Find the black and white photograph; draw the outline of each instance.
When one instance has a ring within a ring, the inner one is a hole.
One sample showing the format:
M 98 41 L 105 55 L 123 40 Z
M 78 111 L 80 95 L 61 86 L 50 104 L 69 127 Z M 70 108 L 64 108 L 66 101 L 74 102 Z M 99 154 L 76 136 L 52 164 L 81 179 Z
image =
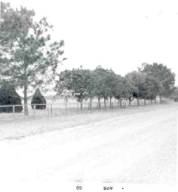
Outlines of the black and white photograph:
M 178 105 L 178 0 L 28 0 L 0 0 L 0 191 L 5 192 L 106 192 L 176 192 L 177 151 Z

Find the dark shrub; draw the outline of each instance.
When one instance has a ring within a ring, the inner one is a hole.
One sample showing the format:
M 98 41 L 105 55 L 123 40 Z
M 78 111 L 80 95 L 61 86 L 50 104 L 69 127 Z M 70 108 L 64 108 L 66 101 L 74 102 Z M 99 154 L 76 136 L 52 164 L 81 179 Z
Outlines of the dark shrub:
M 5 84 L 1 86 L 0 91 L 0 103 L 1 107 L 0 108 L 0 112 L 4 112 L 8 113 L 13 112 L 13 111 L 13 109 L 15 113 L 16 112 L 21 112 L 23 109 L 21 102 L 21 98 L 15 90 L 16 89 L 12 86 L 8 84 Z M 4 105 L 16 105 L 18 106 L 14 106 L 14 109 L 13 108 L 12 106 L 6 106 Z M 4 107 L 2 107 L 3 105 L 5 106 Z
M 40 88 L 36 89 L 36 90 L 32 98 L 31 105 L 33 109 L 46 109 L 46 99 L 45 98 L 41 93 L 39 89 Z

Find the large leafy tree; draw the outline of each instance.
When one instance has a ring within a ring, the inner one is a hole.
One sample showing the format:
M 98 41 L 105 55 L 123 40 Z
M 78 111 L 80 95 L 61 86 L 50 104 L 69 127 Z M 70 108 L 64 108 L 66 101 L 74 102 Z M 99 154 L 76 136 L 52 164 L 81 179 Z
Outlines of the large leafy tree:
M 163 96 L 169 96 L 174 89 L 175 79 L 175 74 L 166 66 L 162 64 L 154 63 L 152 64 L 143 64 L 140 70 L 141 71 L 145 73 L 155 81 L 158 83 L 159 83 L 158 95 Z
M 78 68 L 80 69 L 66 70 L 60 73 L 59 78 L 56 82 L 56 90 L 58 94 L 62 93 L 62 91 L 66 89 L 72 91 L 78 102 L 80 102 L 82 109 L 83 100 L 89 97 L 93 98 L 93 87 L 92 89 L 93 83 L 92 78 L 91 71 L 82 69 L 83 68 Z
M 88 86 L 90 82 L 89 83 L 90 79 L 90 75 L 89 70 L 79 69 L 73 69 L 71 72 L 71 88 L 74 92 L 74 94 L 77 99 L 81 104 L 81 108 L 82 108 L 83 100 L 89 96 L 88 90 Z
M 111 100 L 115 95 L 114 90 L 116 86 L 117 82 L 117 76 L 112 70 L 104 69 L 100 66 L 99 66 L 94 70 L 95 82 L 95 95 L 98 99 L 99 106 L 100 108 L 100 99 L 103 98 L 104 100 L 104 104 L 106 107 L 106 101 L 109 97 L 110 101 L 110 107 L 111 105 Z
M 52 41 L 50 33 L 52 26 L 48 24 L 46 18 L 42 18 L 39 22 L 34 19 L 35 13 L 33 10 L 29 10 L 23 7 L 19 9 L 12 9 L 8 3 L 2 3 L 1 6 L 2 10 L 1 10 L 0 33 L 0 69 L 1 79 L 13 82 L 14 86 L 23 88 L 24 106 L 24 110 L 25 114 L 28 114 L 28 107 L 27 103 L 28 95 L 28 91 L 31 86 L 36 86 L 45 82 L 46 83 L 50 82 L 51 80 L 55 78 L 56 71 L 59 61 L 62 61 L 62 56 L 63 52 L 62 48 L 64 44 L 64 41 Z

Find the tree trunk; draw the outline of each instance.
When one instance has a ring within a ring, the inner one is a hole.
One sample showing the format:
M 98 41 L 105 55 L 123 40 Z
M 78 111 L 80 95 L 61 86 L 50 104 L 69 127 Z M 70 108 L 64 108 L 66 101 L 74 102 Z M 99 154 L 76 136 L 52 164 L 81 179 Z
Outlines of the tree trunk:
M 68 107 L 68 96 L 65 96 L 65 100 L 64 98 L 65 104 L 65 109 L 69 108 Z
M 106 110 L 106 99 L 104 97 L 104 106 Z
M 110 96 L 110 108 L 112 108 L 112 98 Z
M 159 99 L 160 97 L 160 103 L 162 103 L 162 96 L 160 94 Z
M 118 108 L 120 105 L 120 100 L 118 98 L 117 103 L 118 101 Z
M 24 115 L 26 115 L 27 117 L 28 113 L 28 108 L 27 95 L 27 86 L 25 83 L 24 90 Z
M 137 98 L 137 106 L 140 106 L 139 98 Z
M 28 113 L 28 99 L 27 95 L 28 83 L 27 70 L 27 66 L 28 65 L 24 64 L 24 115 L 26 115 L 27 117 Z
M 120 108 L 122 108 L 122 99 L 119 100 L 120 104 Z
M 146 99 L 144 99 L 144 105 L 146 105 Z
M 92 98 L 90 96 L 89 108 L 91 111 L 92 109 Z
M 80 103 L 80 109 L 83 110 L 83 100 L 81 100 Z
M 100 97 L 98 97 L 98 108 L 101 109 Z

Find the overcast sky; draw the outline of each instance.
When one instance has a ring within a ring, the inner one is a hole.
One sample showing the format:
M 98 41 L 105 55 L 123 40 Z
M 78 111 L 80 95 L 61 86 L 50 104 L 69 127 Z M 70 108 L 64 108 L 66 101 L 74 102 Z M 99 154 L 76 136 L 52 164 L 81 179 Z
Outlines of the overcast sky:
M 46 0 L 42 1 L 36 0 L 9 0 L 8 2 L 15 6 L 23 5 L 34 9 L 38 17 L 46 16 L 49 22 L 54 25 L 54 35 L 56 40 L 64 39 L 65 43 L 65 55 L 68 59 L 60 69 L 78 67 L 81 65 L 85 68 L 93 69 L 97 66 L 100 65 L 106 68 L 111 68 L 117 73 L 124 75 L 128 72 L 138 68 L 143 62 L 151 63 L 156 62 L 165 64 L 174 71 L 178 75 L 178 0 Z

